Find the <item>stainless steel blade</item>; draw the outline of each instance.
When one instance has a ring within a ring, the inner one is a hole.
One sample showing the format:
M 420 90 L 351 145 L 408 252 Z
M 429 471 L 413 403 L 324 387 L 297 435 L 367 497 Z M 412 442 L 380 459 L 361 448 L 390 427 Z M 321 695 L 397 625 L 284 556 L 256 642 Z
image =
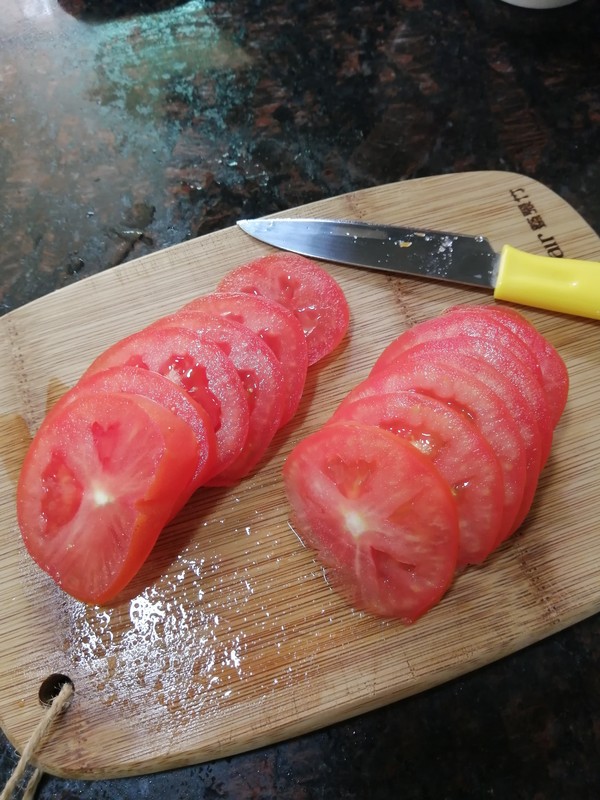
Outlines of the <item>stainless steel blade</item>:
M 408 228 L 354 221 L 295 218 L 267 218 L 238 221 L 238 226 L 254 238 L 279 248 L 314 258 L 371 269 L 417 276 L 494 289 L 498 257 L 487 239 L 432 230 Z

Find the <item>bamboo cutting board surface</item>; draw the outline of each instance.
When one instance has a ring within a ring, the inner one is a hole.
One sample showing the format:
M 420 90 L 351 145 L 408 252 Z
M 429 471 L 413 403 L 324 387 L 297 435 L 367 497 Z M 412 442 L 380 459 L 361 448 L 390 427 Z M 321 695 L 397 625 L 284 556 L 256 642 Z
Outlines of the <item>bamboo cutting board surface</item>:
M 0 319 L 1 458 L 0 463 L 0 722 L 11 742 L 21 750 L 42 713 L 37 696 L 41 681 L 54 671 L 69 674 L 76 687 L 73 701 L 39 754 L 38 765 L 53 774 L 91 779 L 145 773 L 222 757 L 303 733 L 426 689 L 510 653 L 598 611 L 600 607 L 600 494 L 596 488 L 600 457 L 600 429 L 596 412 L 600 366 L 597 323 L 523 308 L 523 312 L 563 355 L 571 376 L 571 393 L 530 516 L 520 532 L 483 565 L 459 575 L 444 601 L 411 627 L 351 610 L 328 585 L 319 566 L 290 529 L 280 474 L 284 458 L 296 442 L 323 423 L 348 391 L 365 376 L 383 347 L 406 327 L 440 313 L 450 304 L 495 302 L 485 292 L 326 265 L 346 292 L 352 316 L 348 339 L 330 358 L 310 370 L 303 402 L 295 419 L 280 431 L 256 473 L 232 489 L 200 490 L 163 534 L 148 563 L 117 603 L 105 608 L 88 607 L 62 594 L 25 554 L 15 522 L 15 484 L 30 438 L 46 411 L 103 348 L 214 287 L 225 271 L 272 250 L 230 228 L 111 269 L 36 301 Z M 565 256 L 600 261 L 600 239 L 572 208 L 542 185 L 515 173 L 477 172 L 414 180 L 356 192 L 306 206 L 284 214 L 353 218 L 487 235 L 498 248 L 506 242 L 538 254 L 560 249 Z

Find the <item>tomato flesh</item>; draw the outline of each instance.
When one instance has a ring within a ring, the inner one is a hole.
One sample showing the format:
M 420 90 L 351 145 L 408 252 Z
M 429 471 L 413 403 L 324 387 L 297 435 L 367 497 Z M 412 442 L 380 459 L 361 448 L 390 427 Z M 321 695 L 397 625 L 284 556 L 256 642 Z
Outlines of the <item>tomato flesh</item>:
M 429 459 L 400 437 L 374 426 L 353 422 L 331 422 L 298 444 L 287 459 L 283 475 L 299 536 L 318 552 L 328 571 L 329 578 L 345 592 L 356 606 L 379 615 L 395 616 L 413 622 L 442 597 L 454 576 L 458 546 L 458 518 L 451 492 Z
M 17 515 L 24 542 L 33 559 L 69 594 L 84 602 L 102 604 L 112 599 L 135 575 L 153 547 L 160 532 L 174 512 L 174 501 L 182 485 L 189 483 L 197 462 L 197 448 L 187 424 L 174 413 L 146 397 L 122 393 L 80 391 L 66 403 L 59 403 L 45 418 L 27 453 L 17 486 Z
M 541 383 L 543 379 L 539 365 L 536 358 L 528 346 L 503 324 L 489 315 L 485 315 L 479 308 L 466 307 L 458 316 L 448 312 L 440 316 L 415 325 L 396 338 L 383 352 L 374 365 L 374 371 L 392 362 L 405 351 L 416 345 L 428 341 L 445 339 L 455 336 L 471 336 L 492 343 L 509 351 L 519 359 Z
M 217 285 L 217 292 L 243 292 L 269 298 L 291 310 L 299 320 L 306 338 L 308 354 L 308 364 L 312 365 L 333 351 L 344 337 L 349 323 L 349 310 L 347 301 L 339 285 L 330 274 L 314 261 L 299 255 L 288 253 L 274 253 L 245 264 L 229 272 Z
M 343 403 L 349 402 L 362 396 L 400 391 L 411 390 L 430 396 L 447 404 L 467 417 L 479 430 L 486 439 L 498 457 L 502 468 L 504 499 L 501 528 L 503 535 L 512 529 L 523 499 L 526 475 L 526 463 L 525 446 L 521 433 L 505 402 L 488 386 L 467 369 L 448 364 L 444 358 L 427 357 L 419 361 L 408 352 L 386 368 L 374 373 L 361 384 L 351 391 Z
M 241 452 L 230 465 L 209 480 L 211 486 L 227 486 L 236 483 L 247 475 L 258 463 L 266 452 L 274 435 L 280 426 L 286 401 L 283 372 L 280 364 L 273 352 L 258 335 L 243 325 L 219 316 L 191 310 L 182 310 L 160 320 L 152 326 L 152 330 L 175 324 L 190 329 L 205 339 L 216 344 L 232 361 L 244 387 L 249 413 L 248 433 Z
M 85 372 L 82 381 L 95 374 L 119 366 L 133 367 L 162 375 L 189 395 L 190 399 L 201 406 L 209 419 L 215 435 L 215 457 L 213 470 L 215 474 L 226 468 L 241 452 L 248 434 L 249 422 L 249 412 L 243 384 L 233 363 L 217 345 L 206 340 L 188 328 L 163 326 L 144 329 L 125 338 L 102 353 Z
M 520 313 L 506 306 L 491 305 L 483 307 L 470 308 L 468 313 L 472 315 L 476 313 L 484 314 L 486 319 L 493 318 L 506 327 L 524 343 L 533 354 L 539 366 L 548 402 L 550 421 L 552 428 L 556 426 L 564 410 L 567 401 L 569 386 L 569 378 L 566 366 L 560 355 L 551 343 Z M 453 306 L 445 313 L 465 313 L 465 306 Z
M 515 352 L 496 339 L 477 335 L 459 334 L 453 324 L 449 335 L 438 338 L 430 338 L 428 334 L 421 338 L 418 333 L 408 335 L 402 334 L 388 347 L 386 357 L 382 356 L 373 369 L 373 373 L 386 366 L 406 352 L 426 348 L 432 348 L 447 358 L 471 356 L 484 361 L 490 365 L 514 386 L 517 392 L 504 384 L 520 419 L 526 418 L 524 424 L 528 429 L 535 428 L 537 432 L 529 431 L 529 439 L 535 439 L 536 455 L 530 454 L 529 468 L 534 467 L 539 470 L 547 460 L 552 442 L 553 431 L 547 397 L 542 382 L 527 363 L 523 362 Z M 490 377 L 492 374 L 486 366 L 481 373 Z M 534 446 L 530 440 L 530 449 Z
M 401 368 L 402 357 L 420 363 L 435 358 L 474 375 L 500 397 L 507 406 L 509 414 L 517 425 L 525 446 L 525 479 L 522 501 L 511 530 L 505 531 L 501 538 L 505 538 L 520 526 L 528 513 L 536 491 L 540 471 L 550 450 L 552 430 L 545 430 L 542 437 L 537 419 L 548 423 L 548 412 L 543 391 L 537 384 L 538 393 L 526 391 L 535 387 L 529 380 L 524 367 L 515 364 L 512 355 L 490 341 L 486 341 L 470 336 L 457 336 L 439 340 L 427 341 L 408 350 L 395 363 Z M 543 405 L 541 410 L 536 409 L 533 404 L 538 398 Z
M 181 504 L 214 473 L 216 454 L 216 441 L 214 432 L 208 416 L 201 406 L 194 402 L 185 391 L 162 375 L 135 367 L 114 367 L 83 377 L 59 402 L 57 406 L 70 402 L 82 390 L 87 392 L 102 393 L 124 392 L 143 396 L 151 399 L 173 413 L 189 427 L 188 435 L 196 444 L 198 456 L 196 467 L 189 484 L 181 486 Z
M 216 292 L 195 299 L 182 308 L 182 313 L 193 311 L 215 314 L 246 326 L 263 340 L 274 353 L 282 368 L 285 388 L 286 400 L 280 425 L 289 421 L 297 410 L 305 384 L 308 364 L 307 347 L 304 333 L 296 316 L 281 304 L 267 298 L 245 293 L 234 293 Z
M 550 447 L 542 444 L 542 437 L 532 408 L 525 397 L 511 381 L 506 372 L 500 370 L 501 365 L 508 370 L 508 359 L 502 358 L 497 361 L 497 368 L 484 359 L 472 356 L 452 349 L 454 339 L 445 340 L 441 349 L 442 357 L 459 368 L 477 376 L 478 380 L 486 384 L 506 405 L 511 420 L 515 423 L 524 444 L 525 460 L 525 470 L 522 499 L 511 526 L 500 534 L 499 543 L 509 536 L 522 524 L 530 509 L 538 483 L 539 474 Z M 428 345 L 424 345 L 420 358 L 427 358 Z M 420 357 L 416 351 L 415 356 Z
M 411 391 L 405 391 L 364 397 L 341 406 L 332 417 L 333 421 L 348 420 L 374 425 L 401 436 L 430 458 L 450 488 L 457 506 L 460 530 L 458 556 L 458 566 L 481 563 L 494 548 L 499 537 L 503 504 L 503 481 L 500 463 L 492 448 L 473 423 L 462 414 L 436 399 Z

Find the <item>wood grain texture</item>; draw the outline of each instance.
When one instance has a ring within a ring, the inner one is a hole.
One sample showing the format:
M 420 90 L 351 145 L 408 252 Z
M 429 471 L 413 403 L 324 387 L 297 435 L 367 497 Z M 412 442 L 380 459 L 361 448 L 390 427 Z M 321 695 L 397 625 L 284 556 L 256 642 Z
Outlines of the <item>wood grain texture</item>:
M 53 671 L 69 674 L 75 685 L 75 699 L 39 756 L 39 766 L 55 774 L 89 779 L 145 773 L 225 756 L 299 734 L 413 694 L 506 655 L 598 611 L 600 607 L 600 494 L 596 488 L 600 453 L 600 429 L 595 411 L 600 360 L 597 323 L 522 308 L 523 312 L 560 351 L 570 371 L 571 393 L 531 512 L 522 530 L 482 566 L 461 574 L 442 603 L 411 627 L 352 610 L 328 585 L 311 551 L 304 548 L 290 527 L 280 474 L 284 458 L 297 441 L 325 421 L 350 388 L 364 378 L 381 350 L 406 327 L 440 313 L 450 304 L 494 302 L 486 292 L 326 265 L 346 291 L 352 315 L 349 337 L 331 357 L 311 369 L 299 414 L 279 433 L 257 471 L 233 489 L 200 490 L 163 534 L 149 561 L 117 603 L 103 609 L 88 607 L 63 595 L 26 555 L 15 523 L 15 486 L 24 453 L 45 412 L 103 348 L 214 287 L 225 271 L 271 250 L 234 229 L 227 229 L 115 268 L 44 297 L 0 319 L 0 516 L 0 723 L 14 745 L 22 748 L 42 713 L 37 698 L 40 682 Z M 421 179 L 365 190 L 298 208 L 284 215 L 341 217 L 485 234 L 497 248 L 506 242 L 538 254 L 546 252 L 538 234 L 558 244 L 566 256 L 600 261 L 600 239 L 572 208 L 542 185 L 515 173 L 478 172 Z

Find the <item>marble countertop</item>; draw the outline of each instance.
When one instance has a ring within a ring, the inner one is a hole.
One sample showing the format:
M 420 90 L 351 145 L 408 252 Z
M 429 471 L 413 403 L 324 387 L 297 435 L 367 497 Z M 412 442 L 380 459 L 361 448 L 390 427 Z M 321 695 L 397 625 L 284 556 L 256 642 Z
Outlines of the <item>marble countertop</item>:
M 3 314 L 47 293 L 115 265 L 253 217 L 378 184 L 436 174 L 489 169 L 521 172 L 551 187 L 600 233 L 600 4 L 587 0 L 553 11 L 530 11 L 495 0 L 375 0 L 354 4 L 336 0 L 206 0 L 174 1 L 4 0 L 0 32 L 0 307 Z M 89 783 L 45 776 L 37 797 L 96 800 L 112 798 L 350 800 L 403 796 L 404 800 L 586 800 L 600 796 L 600 618 L 594 617 L 499 662 L 407 700 L 296 739 L 236 757 L 156 775 Z M 0 787 L 14 766 L 17 755 L 4 737 L 0 737 Z

